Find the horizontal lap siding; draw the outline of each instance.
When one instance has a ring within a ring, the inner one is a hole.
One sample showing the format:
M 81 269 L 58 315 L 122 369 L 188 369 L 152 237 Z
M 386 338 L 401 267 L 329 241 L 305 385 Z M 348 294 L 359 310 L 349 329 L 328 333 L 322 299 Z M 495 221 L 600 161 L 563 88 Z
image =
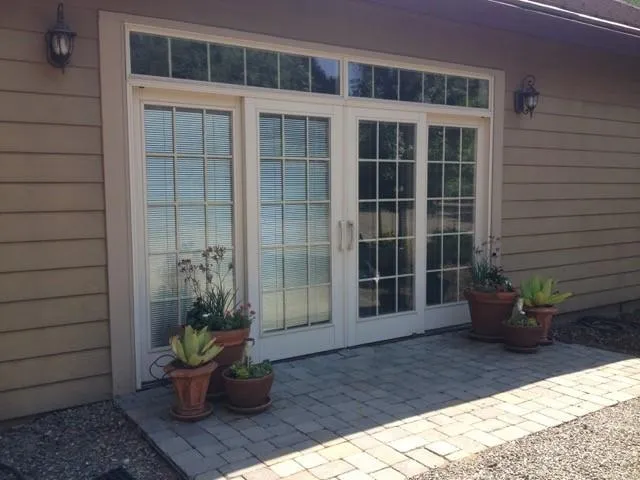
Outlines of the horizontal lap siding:
M 533 120 L 511 113 L 512 93 L 508 94 L 505 120 L 503 230 L 504 263 L 517 280 L 532 272 L 554 274 L 580 295 L 566 304 L 576 310 L 640 297 L 638 276 L 640 204 L 635 192 L 640 182 L 640 110 L 626 105 L 640 105 L 640 92 L 628 75 L 638 75 L 637 63 L 585 48 L 560 45 L 514 33 L 449 22 L 409 10 L 424 3 L 400 0 L 391 7 L 366 1 L 271 0 L 267 9 L 262 1 L 196 0 L 185 10 L 173 0 L 66 0 L 66 19 L 78 33 L 74 58 L 64 74 L 45 63 L 43 47 L 43 31 L 51 25 L 57 0 L 24 0 L 0 5 L 0 151 L 0 353 L 0 419 L 104 398 L 110 396 L 108 306 L 98 47 L 98 9 L 198 23 L 379 52 L 504 70 L 509 91 L 530 71 L 537 76 L 542 101 Z
M 561 281 L 561 288 L 577 294 L 563 306 L 564 311 L 578 310 L 634 300 L 640 297 L 640 109 L 552 96 L 543 99 L 533 118 L 517 117 L 510 111 L 506 112 L 505 133 L 502 244 L 504 265 L 517 282 L 532 274 L 553 276 Z
M 111 391 L 111 370 L 107 296 L 104 200 L 98 63 L 97 16 L 95 9 L 66 8 L 78 35 L 72 65 L 64 73 L 48 65 L 44 57 L 43 31 L 50 23 L 56 6 L 50 2 L 27 2 L 24 6 L 0 7 L 0 138 L 0 328 L 0 420 L 107 398 Z

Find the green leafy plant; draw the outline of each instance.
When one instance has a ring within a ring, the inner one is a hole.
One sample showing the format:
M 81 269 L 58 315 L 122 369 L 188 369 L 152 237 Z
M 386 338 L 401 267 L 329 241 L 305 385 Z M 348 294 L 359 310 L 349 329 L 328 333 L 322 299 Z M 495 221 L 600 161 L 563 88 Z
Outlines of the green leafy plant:
M 195 368 L 210 362 L 223 350 L 223 347 L 214 343 L 215 339 L 210 332 L 205 328 L 197 330 L 188 325 L 181 335 L 173 336 L 170 340 L 170 345 L 179 366 L 190 368 Z
M 244 360 L 236 362 L 230 367 L 229 374 L 230 377 L 238 379 L 252 379 L 264 377 L 272 373 L 273 369 L 271 364 L 268 360 L 258 363 L 253 363 L 248 356 Z
M 472 288 L 478 291 L 490 293 L 493 292 L 510 292 L 514 291 L 511 280 L 505 275 L 503 269 L 494 262 L 497 257 L 498 249 L 495 245 L 499 238 L 490 237 L 488 242 L 484 242 L 481 246 L 475 249 L 471 272 L 472 280 Z
M 255 315 L 250 304 L 243 304 L 237 301 L 237 289 L 228 286 L 233 269 L 233 263 L 225 264 L 226 247 L 220 245 L 208 247 L 202 251 L 203 262 L 195 265 L 190 258 L 181 259 L 178 263 L 179 270 L 184 276 L 185 283 L 191 290 L 195 297 L 192 307 L 187 313 L 187 324 L 197 329 L 207 328 L 211 331 L 230 330 L 249 328 Z
M 572 296 L 572 293 L 561 293 L 556 289 L 557 281 L 551 278 L 543 278 L 536 275 L 521 283 L 520 291 L 520 295 L 524 303 L 524 307 L 548 307 L 556 305 L 564 301 L 568 298 Z
M 535 317 L 528 317 L 523 310 L 523 300 L 518 298 L 518 301 L 514 307 L 511 316 L 506 320 L 504 322 L 505 325 L 517 327 L 532 328 L 540 326 L 538 322 Z

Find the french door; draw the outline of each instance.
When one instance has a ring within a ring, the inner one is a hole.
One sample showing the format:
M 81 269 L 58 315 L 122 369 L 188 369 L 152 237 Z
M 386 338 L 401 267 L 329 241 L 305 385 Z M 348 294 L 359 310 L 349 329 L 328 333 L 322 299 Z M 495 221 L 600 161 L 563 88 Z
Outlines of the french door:
M 249 295 L 259 314 L 259 320 L 253 325 L 252 334 L 257 340 L 253 355 L 258 358 L 279 359 L 345 347 L 344 284 L 343 253 L 345 246 L 341 220 L 343 216 L 343 154 L 342 111 L 339 107 L 279 101 L 259 101 L 247 99 L 245 103 L 245 119 L 248 199 L 246 216 L 248 279 Z
M 162 372 L 149 366 L 165 351 L 171 328 L 183 323 L 192 298 L 177 267 L 179 259 L 190 258 L 197 264 L 203 247 L 222 244 L 227 251 L 223 264 L 229 266 L 228 287 L 238 289 L 239 299 L 250 301 L 258 316 L 250 334 L 257 340 L 252 353 L 255 359 L 280 359 L 396 338 L 469 321 L 462 293 L 469 280 L 472 249 L 486 237 L 488 225 L 488 121 L 380 108 L 359 108 L 294 101 L 190 97 L 185 94 L 137 93 L 135 115 L 139 138 L 137 161 L 132 162 L 132 186 L 136 327 L 139 379 L 149 381 Z
M 350 227 L 350 235 L 353 239 L 347 262 L 348 296 L 348 345 L 356 345 L 405 336 L 424 331 L 423 305 L 425 301 L 424 275 L 419 275 L 419 266 L 425 264 L 424 251 L 419 240 L 424 238 L 425 204 L 419 200 L 425 196 L 425 184 L 417 179 L 425 178 L 425 155 L 426 135 L 424 115 L 377 109 L 349 109 L 348 116 L 347 167 L 349 171 L 345 177 L 352 179 L 346 189 L 348 199 L 346 203 Z
M 228 288 L 237 288 L 240 296 L 244 296 L 244 246 L 242 226 L 242 157 L 240 104 L 237 99 L 223 97 L 176 94 L 145 89 L 134 92 L 133 124 L 136 131 L 135 161 L 131 162 L 132 227 L 134 267 L 134 301 L 138 365 L 138 377 L 141 382 L 151 381 L 163 375 L 157 358 L 167 353 L 169 338 L 177 326 L 184 323 L 194 295 L 185 283 L 178 266 L 179 260 L 190 259 L 197 266 L 202 260 L 201 251 L 208 246 L 219 245 L 225 247 L 225 257 L 221 264 Z

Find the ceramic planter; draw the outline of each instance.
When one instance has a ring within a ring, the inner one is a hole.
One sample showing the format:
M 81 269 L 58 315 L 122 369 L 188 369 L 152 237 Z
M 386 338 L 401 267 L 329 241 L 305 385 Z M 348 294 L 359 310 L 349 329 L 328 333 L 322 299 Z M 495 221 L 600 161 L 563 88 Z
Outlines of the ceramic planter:
M 553 341 L 550 335 L 550 331 L 552 323 L 553 316 L 558 313 L 558 309 L 552 306 L 550 307 L 529 307 L 525 308 L 525 312 L 528 317 L 534 317 L 543 330 L 539 341 L 540 345 L 551 345 Z
M 249 329 L 243 329 L 216 331 L 211 332 L 216 339 L 216 343 L 225 347 L 222 351 L 216 358 L 219 367 L 212 373 L 208 391 L 208 396 L 217 397 L 221 395 L 225 392 L 224 382 L 222 378 L 222 373 L 236 361 L 241 361 L 244 355 L 245 343 L 249 335 Z
M 535 353 L 538 349 L 539 342 L 543 331 L 542 326 L 532 327 L 526 327 L 509 325 L 505 324 L 503 327 L 503 332 L 505 347 L 509 350 L 521 353 Z
M 493 292 L 489 293 L 468 289 L 463 293 L 468 302 L 470 313 L 472 326 L 471 337 L 478 340 L 490 342 L 495 342 L 502 341 L 503 337 L 502 328 L 503 322 L 509 318 L 512 312 L 517 296 L 517 292 Z
M 206 402 L 206 397 L 210 379 L 212 372 L 217 368 L 217 363 L 213 361 L 196 368 L 180 368 L 172 364 L 167 365 L 164 370 L 172 381 L 175 393 L 175 404 L 171 409 L 171 413 L 174 418 L 184 421 L 197 421 L 206 417 L 212 413 L 212 406 Z
M 228 368 L 223 374 L 224 383 L 230 407 L 235 410 L 246 413 L 257 413 L 268 408 L 271 402 L 269 395 L 274 381 L 274 372 L 260 378 L 240 379 L 230 377 L 230 371 Z

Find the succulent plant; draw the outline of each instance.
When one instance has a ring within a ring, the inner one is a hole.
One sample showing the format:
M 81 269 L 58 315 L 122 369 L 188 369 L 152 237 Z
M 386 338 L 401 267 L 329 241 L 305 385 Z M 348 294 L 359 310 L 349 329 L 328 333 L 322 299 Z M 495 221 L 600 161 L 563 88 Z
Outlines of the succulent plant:
M 523 301 L 521 297 L 517 302 L 513 309 L 511 316 L 506 320 L 504 322 L 505 325 L 517 327 L 538 327 L 539 325 L 538 321 L 533 317 L 528 317 L 523 310 Z
M 521 283 L 520 291 L 520 295 L 523 300 L 525 307 L 533 307 L 554 306 L 564 301 L 572 295 L 572 293 L 561 293 L 556 289 L 557 281 L 551 278 L 542 278 L 538 276 L 534 276 Z
M 207 328 L 197 330 L 188 325 L 182 334 L 174 336 L 170 339 L 170 344 L 177 361 L 186 367 L 195 368 L 210 362 L 223 350 L 223 346 L 214 343 L 215 339 Z
M 230 377 L 238 379 L 244 379 L 261 378 L 270 374 L 274 370 L 271 364 L 268 360 L 258 363 L 253 363 L 248 357 L 243 360 L 236 362 L 230 367 Z

